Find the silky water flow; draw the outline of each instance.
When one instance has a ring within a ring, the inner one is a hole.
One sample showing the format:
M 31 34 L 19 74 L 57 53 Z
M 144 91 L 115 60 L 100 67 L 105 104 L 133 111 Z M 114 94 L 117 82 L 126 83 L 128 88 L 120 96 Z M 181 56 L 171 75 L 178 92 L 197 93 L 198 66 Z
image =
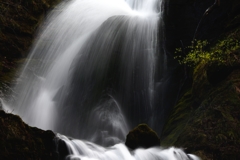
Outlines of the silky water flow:
M 69 154 L 66 159 L 97 160 L 166 160 L 183 160 L 198 159 L 196 156 L 184 153 L 181 149 L 175 148 L 164 149 L 160 147 L 130 151 L 124 144 L 125 138 L 130 129 L 140 123 L 148 123 L 150 127 L 154 123 L 153 119 L 155 106 L 155 81 L 156 55 L 158 51 L 158 27 L 161 14 L 161 1 L 153 0 L 71 0 L 64 1 L 51 12 L 41 28 L 39 34 L 20 76 L 17 80 L 18 84 L 15 88 L 16 96 L 14 112 L 22 117 L 25 122 L 32 126 L 36 126 L 43 129 L 49 129 L 57 132 L 56 143 L 63 140 L 68 148 Z M 79 139 L 68 138 L 73 137 Z

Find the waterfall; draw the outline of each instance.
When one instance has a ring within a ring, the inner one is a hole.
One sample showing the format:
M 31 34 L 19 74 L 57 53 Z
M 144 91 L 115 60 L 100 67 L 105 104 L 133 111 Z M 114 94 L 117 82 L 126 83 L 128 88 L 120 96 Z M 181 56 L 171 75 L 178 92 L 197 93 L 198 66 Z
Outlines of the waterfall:
M 71 0 L 63 3 L 54 10 L 43 25 L 38 38 L 23 69 L 22 74 L 18 79 L 19 83 L 16 88 L 18 94 L 14 111 L 22 117 L 28 124 L 45 129 L 50 129 L 72 137 L 90 140 L 102 144 L 111 137 L 115 142 L 124 141 L 127 133 L 129 129 L 142 122 L 149 122 L 153 111 L 155 58 L 157 46 L 158 22 L 160 14 L 157 10 L 158 3 L 154 0 L 145 1 L 103 0 Z
M 102 147 L 93 143 L 85 141 L 77 140 L 70 140 L 66 137 L 62 135 L 58 135 L 58 139 L 67 144 L 68 148 L 69 155 L 66 156 L 65 159 L 70 160 L 200 160 L 197 156 L 190 154 L 186 154 L 182 149 L 171 147 L 167 149 L 156 147 L 145 149 L 140 148 L 133 151 L 130 151 L 125 145 L 120 143 L 115 145 L 108 148 Z
M 152 126 L 157 126 L 159 122 L 154 118 L 162 113 L 156 113 L 157 108 L 155 91 L 156 85 L 155 79 L 157 62 L 155 57 L 158 53 L 158 28 L 162 1 L 149 0 L 71 0 L 64 1 L 51 12 L 39 31 L 39 35 L 33 47 L 16 85 L 15 90 L 18 94 L 14 103 L 14 112 L 22 117 L 25 122 L 32 126 L 36 126 L 43 129 L 50 129 L 56 132 L 60 133 L 57 138 L 68 145 L 69 159 L 137 159 L 141 160 L 148 159 L 192 159 L 198 159 L 194 156 L 185 154 L 181 149 L 170 148 L 172 149 L 154 148 L 146 150 L 141 149 L 131 152 L 122 144 L 129 130 L 140 123 L 146 123 Z M 84 140 L 69 139 L 61 134 Z M 99 146 L 94 143 L 104 146 L 112 146 L 110 149 Z

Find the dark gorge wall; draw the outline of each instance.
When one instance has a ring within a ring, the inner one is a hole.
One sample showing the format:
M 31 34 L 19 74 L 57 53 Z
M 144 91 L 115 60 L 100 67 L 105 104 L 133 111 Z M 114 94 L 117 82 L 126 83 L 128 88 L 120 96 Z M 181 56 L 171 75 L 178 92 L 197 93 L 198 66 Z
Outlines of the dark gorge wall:
M 196 39 L 207 39 L 211 41 L 215 40 L 225 33 L 235 28 L 239 25 L 235 18 L 239 13 L 239 2 L 236 0 L 226 1 L 228 0 L 216 0 L 217 4 L 215 4 L 215 0 L 165 0 L 164 6 L 164 14 L 165 34 L 166 46 L 167 50 L 170 54 L 174 53 L 176 47 L 185 47 L 191 44 L 191 40 Z M 234 20 L 235 24 L 231 24 Z
M 177 102 L 177 101 L 185 89 L 191 85 L 191 79 L 189 76 L 189 69 L 183 66 L 179 66 L 178 62 L 174 58 L 175 54 L 174 53 L 176 48 L 183 47 L 190 45 L 195 33 L 197 26 L 200 21 L 202 16 L 207 8 L 212 5 L 214 1 L 186 0 L 179 0 L 175 1 L 171 0 L 164 0 L 162 5 L 163 13 L 162 19 L 159 24 L 159 56 L 157 56 L 158 65 L 156 68 L 156 78 L 155 76 L 156 86 L 156 112 L 159 113 L 157 118 L 153 120 L 160 122 L 154 128 L 160 135 L 165 122 L 171 112 L 172 108 Z
M 229 56 L 233 55 L 237 58 L 230 57 L 237 60 L 232 64 L 226 63 L 220 65 L 214 64 L 213 65 L 203 61 L 194 67 L 189 67 L 185 65 L 178 65 L 178 61 L 173 60 L 175 49 L 180 47 L 183 49 L 182 56 L 185 56 L 188 52 L 184 48 L 190 45 L 193 39 L 208 40 L 210 48 L 215 48 L 218 43 L 232 39 L 240 40 L 240 1 L 236 0 L 226 1 L 228 0 L 219 0 L 215 2 L 214 0 L 177 0 L 165 1 L 165 11 L 164 15 L 165 29 L 165 37 L 166 51 L 168 56 L 173 59 L 169 62 L 169 66 L 174 66 L 176 70 L 176 82 L 179 82 L 180 90 L 177 103 L 173 108 L 161 135 L 162 145 L 168 146 L 173 145 L 186 148 L 188 152 L 194 153 L 198 155 L 203 159 L 239 159 L 240 137 L 240 120 L 239 115 L 240 111 L 239 84 L 239 68 L 240 64 L 239 57 L 239 49 L 234 50 Z M 174 94 L 174 90 L 170 91 Z
M 239 26 L 240 3 L 236 0 L 226 1 L 228 0 L 179 0 L 175 1 L 171 0 L 165 0 L 162 7 L 164 8 L 163 17 L 163 24 L 160 25 L 160 29 L 164 28 L 160 35 L 160 45 L 161 51 L 165 52 L 167 59 L 167 72 L 166 77 L 171 77 L 170 80 L 171 84 L 167 90 L 165 91 L 169 98 L 171 97 L 174 91 L 174 98 L 170 99 L 171 103 L 170 106 L 175 104 L 175 100 L 180 98 L 184 93 L 184 91 L 192 85 L 192 74 L 193 69 L 188 67 L 185 65 L 180 65 L 174 57 L 176 56 L 175 52 L 177 47 L 183 50 L 181 54 L 182 57 L 186 56 L 189 50 L 186 48 L 192 44 L 193 39 L 202 40 L 206 40 L 212 45 L 216 44 L 220 40 L 238 30 Z M 164 72 L 160 68 L 158 72 Z M 162 57 L 158 60 L 160 61 L 164 58 Z
M 1 0 L 0 3 L 0 42 L 1 56 L 5 56 L 6 58 L 25 57 L 28 50 L 31 44 L 37 28 L 42 21 L 42 20 L 46 15 L 50 8 L 55 4 L 61 0 L 33 0 L 29 1 L 13 0 Z
M 30 47 L 34 40 L 36 32 L 43 19 L 47 14 L 49 10 L 53 8 L 56 4 L 60 2 L 60 0 L 32 0 L 28 1 L 24 0 L 25 1 L 19 0 L 0 0 L 0 90 L 5 90 L 9 88 L 10 83 L 15 75 L 18 65 L 25 61 L 21 59 L 26 57 Z
M 6 91 L 8 90 L 19 64 L 23 62 L 22 58 L 26 57 L 30 46 L 32 43 L 37 29 L 48 11 L 56 5 L 60 0 L 29 0 L 31 1 L 23 0 L 0 0 L 0 93 L 1 91 L 0 98 L 7 95 Z M 55 145 L 53 141 L 55 134 L 51 131 L 45 131 L 32 127 L 30 127 L 22 121 L 20 117 L 10 114 L 5 113 L 4 111 L 0 110 L 0 154 L 2 159 L 59 159 L 55 151 Z

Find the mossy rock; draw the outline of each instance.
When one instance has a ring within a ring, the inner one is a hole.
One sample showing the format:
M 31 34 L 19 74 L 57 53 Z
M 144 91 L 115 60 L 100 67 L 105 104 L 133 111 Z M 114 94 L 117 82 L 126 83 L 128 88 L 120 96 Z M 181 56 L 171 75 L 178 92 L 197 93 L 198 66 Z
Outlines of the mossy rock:
M 162 141 L 163 145 L 168 146 L 172 145 L 186 148 L 187 152 L 193 153 L 206 160 L 215 159 L 228 160 L 226 159 L 236 160 L 240 159 L 239 155 L 240 151 L 240 116 L 239 118 L 240 110 L 240 70 L 236 69 L 222 81 L 214 85 L 208 84 L 207 88 L 202 85 L 199 81 L 205 82 L 200 78 L 194 79 L 195 83 L 193 85 L 194 90 L 191 90 L 180 99 L 178 105 L 176 105 L 166 125 L 162 134 Z M 202 72 L 198 72 L 194 72 L 200 77 Z M 194 103 L 197 99 L 198 103 Z M 193 94 L 192 92 L 198 92 Z
M 56 4 L 60 2 L 60 0 L 33 0 L 29 1 L 11 0 L 0 0 L 0 25 L 1 23 L 0 30 L 0 56 L 6 57 L 8 59 L 23 57 L 25 57 L 27 52 L 28 52 L 29 48 L 32 43 L 35 36 L 35 33 L 38 27 L 39 26 L 49 10 L 53 8 Z
M 54 141 L 55 134 L 51 131 L 46 131 L 33 127 L 31 127 L 24 123 L 20 117 L 9 113 L 6 113 L 2 110 L 0 110 L 0 154 L 2 159 L 7 159 L 11 160 L 16 159 L 57 159 L 56 148 Z
M 147 148 L 156 146 L 160 146 L 160 140 L 156 132 L 151 129 L 148 125 L 144 124 L 139 124 L 139 125 L 129 132 L 127 136 L 125 144 L 126 144 L 126 146 L 132 149 L 141 148 Z

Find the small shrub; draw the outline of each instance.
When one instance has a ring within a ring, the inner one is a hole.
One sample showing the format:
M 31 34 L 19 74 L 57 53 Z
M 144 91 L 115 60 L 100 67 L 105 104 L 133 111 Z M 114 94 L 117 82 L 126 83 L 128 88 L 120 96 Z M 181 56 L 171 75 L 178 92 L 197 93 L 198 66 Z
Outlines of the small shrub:
M 185 64 L 191 67 L 195 66 L 201 62 L 205 63 L 209 65 L 215 64 L 220 65 L 232 65 L 237 62 L 238 63 L 240 62 L 239 53 L 240 45 L 238 40 L 232 38 L 228 38 L 218 42 L 215 46 L 211 47 L 210 46 L 209 42 L 206 40 L 200 41 L 202 40 L 196 40 L 192 41 L 192 45 L 185 48 L 184 47 L 184 51 L 188 51 L 186 56 L 182 56 L 183 52 L 183 48 L 177 48 L 175 52 L 176 56 L 173 58 L 177 59 L 180 64 Z

